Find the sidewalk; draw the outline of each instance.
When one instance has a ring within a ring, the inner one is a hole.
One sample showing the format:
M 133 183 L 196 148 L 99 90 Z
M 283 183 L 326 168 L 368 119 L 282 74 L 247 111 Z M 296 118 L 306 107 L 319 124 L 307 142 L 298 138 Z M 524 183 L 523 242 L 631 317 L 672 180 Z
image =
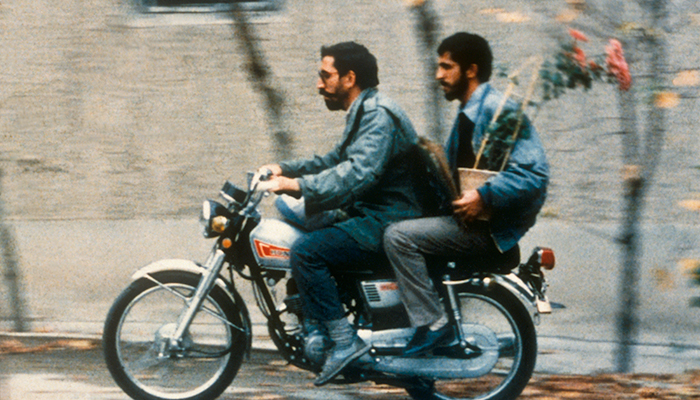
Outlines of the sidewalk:
M 85 221 L 21 222 L 13 225 L 18 251 L 26 304 L 33 333 L 15 335 L 54 338 L 100 338 L 104 318 L 113 300 L 128 283 L 133 270 L 152 261 L 165 258 L 204 259 L 213 243 L 201 238 L 196 220 L 126 220 L 122 221 Z M 542 316 L 538 330 L 540 354 L 536 371 L 546 373 L 583 374 L 611 371 L 614 365 L 616 300 L 620 254 L 612 238 L 615 233 L 615 226 L 574 225 L 543 219 L 522 241 L 523 259 L 535 245 L 552 246 L 557 256 L 557 267 L 547 274 L 550 285 L 549 296 L 551 301 L 565 305 L 565 309 L 555 309 L 552 315 Z M 700 295 L 700 287 L 691 285 L 682 268 L 682 260 L 700 259 L 700 227 L 660 225 L 644 227 L 644 252 L 639 280 L 639 333 L 637 337 L 635 372 L 644 373 L 672 372 L 677 373 L 700 368 L 700 317 L 700 308 L 689 307 L 690 298 Z M 254 347 L 264 349 L 272 349 L 263 318 L 254 302 L 249 283 L 242 281 L 236 284 L 246 302 L 254 323 Z M 7 312 L 5 297 L 1 298 L 0 312 Z M 9 330 L 9 321 L 0 323 L 0 330 Z

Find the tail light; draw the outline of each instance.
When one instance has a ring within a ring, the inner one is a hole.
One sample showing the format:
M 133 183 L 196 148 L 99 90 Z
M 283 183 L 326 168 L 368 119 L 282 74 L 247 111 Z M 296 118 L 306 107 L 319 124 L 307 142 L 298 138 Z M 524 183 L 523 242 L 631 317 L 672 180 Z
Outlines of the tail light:
M 547 270 L 552 270 L 555 265 L 555 258 L 554 251 L 550 248 L 541 248 L 537 250 L 538 262 L 541 267 Z

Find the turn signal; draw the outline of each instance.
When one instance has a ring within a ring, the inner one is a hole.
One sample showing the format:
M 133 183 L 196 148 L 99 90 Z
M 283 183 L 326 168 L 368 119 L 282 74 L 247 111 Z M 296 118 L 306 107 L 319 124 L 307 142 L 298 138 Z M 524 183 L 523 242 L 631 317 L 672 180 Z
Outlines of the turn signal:
M 224 249 L 226 249 L 230 248 L 232 244 L 232 240 L 228 238 L 226 238 L 222 240 L 221 244 Z
M 547 270 L 552 270 L 555 265 L 555 256 L 553 250 L 550 248 L 541 248 L 538 252 L 538 261 L 541 267 Z

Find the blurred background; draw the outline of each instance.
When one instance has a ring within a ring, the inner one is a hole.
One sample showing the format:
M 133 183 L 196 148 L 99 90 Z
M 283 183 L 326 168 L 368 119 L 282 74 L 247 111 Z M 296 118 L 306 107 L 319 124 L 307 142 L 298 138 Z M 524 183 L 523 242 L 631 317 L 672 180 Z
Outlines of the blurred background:
M 424 45 L 418 10 L 423 1 L 381 0 L 254 1 L 246 4 L 247 43 L 227 10 L 230 5 L 170 0 L 96 0 L 36 1 L 0 0 L 0 167 L 4 172 L 1 190 L 5 223 L 12 228 L 25 307 L 32 330 L 72 330 L 99 333 L 104 314 L 134 268 L 158 258 L 204 258 L 210 245 L 199 236 L 196 220 L 202 200 L 215 197 L 225 178 L 242 183 L 245 173 L 282 155 L 299 157 L 325 153 L 341 137 L 345 114 L 328 112 L 316 90 L 320 46 L 350 39 L 366 45 L 379 59 L 380 89 L 404 107 L 420 134 L 442 141 L 451 125 L 457 105 L 440 98 L 435 104 L 429 62 L 437 55 Z M 535 244 L 554 246 L 561 269 L 552 271 L 553 294 L 571 310 L 558 324 L 546 323 L 587 341 L 599 334 L 613 341 L 614 327 L 584 331 L 573 329 L 582 317 L 609 323 L 617 310 L 613 294 L 618 288 L 620 253 L 615 240 L 623 215 L 623 149 L 621 144 L 619 102 L 613 85 L 600 84 L 547 103 L 535 120 L 551 166 L 549 196 L 538 225 L 523 243 L 524 252 Z M 697 309 L 689 306 L 697 291 L 688 272 L 697 267 L 700 253 L 697 237 L 700 179 L 697 90 L 700 65 L 700 6 L 693 1 L 670 1 L 659 34 L 663 36 L 668 63 L 660 79 L 673 101 L 665 106 L 665 136 L 656 174 L 647 191 L 641 218 L 646 247 L 641 255 L 642 325 L 651 342 L 696 345 Z M 531 56 L 554 54 L 572 26 L 588 35 L 587 51 L 600 56 L 609 37 L 624 37 L 644 28 L 646 18 L 639 1 L 438 0 L 430 2 L 434 36 L 439 40 L 461 29 L 481 34 L 490 41 L 497 65 L 514 71 Z M 654 94 L 645 47 L 635 41 L 629 52 L 641 131 L 645 123 L 643 106 Z M 272 122 L 269 101 L 249 72 L 251 44 L 267 69 L 263 81 L 279 95 Z M 7 285 L 1 285 L 0 318 L 8 322 L 11 311 Z M 290 140 L 281 145 L 273 133 L 282 126 Z M 504 90 L 507 81 L 494 76 L 494 84 Z

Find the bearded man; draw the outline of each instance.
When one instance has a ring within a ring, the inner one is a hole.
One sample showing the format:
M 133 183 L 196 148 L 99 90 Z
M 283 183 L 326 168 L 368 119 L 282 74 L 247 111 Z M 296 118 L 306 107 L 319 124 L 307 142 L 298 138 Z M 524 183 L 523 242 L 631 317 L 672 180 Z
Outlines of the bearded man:
M 302 298 L 307 327 L 318 322 L 326 329 L 334 345 L 330 351 L 320 374 L 314 383 L 319 386 L 327 383 L 353 361 L 369 351 L 370 347 L 357 334 L 348 321 L 333 277 L 338 272 L 354 269 L 387 265 L 382 246 L 383 231 L 390 223 L 421 216 L 421 207 L 412 173 L 413 164 L 409 158 L 419 139 L 408 117 L 396 103 L 377 91 L 378 71 L 375 57 L 363 46 L 353 42 L 345 42 L 321 48 L 321 63 L 317 87 L 329 110 L 347 110 L 346 126 L 342 138 L 328 154 L 309 159 L 283 162 L 260 167 L 270 169 L 277 185 L 272 191 L 304 198 L 305 213 L 310 216 L 329 210 L 341 209 L 348 218 L 333 225 L 307 233 L 292 246 L 290 260 L 292 272 Z
M 448 215 L 400 222 L 392 225 L 385 232 L 384 247 L 396 275 L 401 296 L 412 325 L 417 330 L 403 351 L 405 356 L 417 356 L 454 341 L 455 333 L 430 277 L 425 256 L 434 256 L 453 260 L 488 259 L 512 255 L 519 258 L 518 241 L 535 222 L 536 216 L 544 203 L 549 173 L 543 148 L 533 127 L 525 119 L 523 126 L 529 133 L 517 140 L 505 169 L 478 188 L 462 191 L 461 197 L 452 202 L 452 212 Z M 458 178 L 458 168 L 473 168 L 475 163 L 474 149 L 479 147 L 488 126 L 503 100 L 503 95 L 488 83 L 492 70 L 492 54 L 488 42 L 478 35 L 460 32 L 445 39 L 438 48 L 438 63 L 436 78 L 443 88 L 446 99 L 460 101 L 459 110 L 451 133 L 445 146 L 445 153 L 451 176 Z M 505 110 L 515 110 L 518 105 L 511 101 L 505 103 Z

